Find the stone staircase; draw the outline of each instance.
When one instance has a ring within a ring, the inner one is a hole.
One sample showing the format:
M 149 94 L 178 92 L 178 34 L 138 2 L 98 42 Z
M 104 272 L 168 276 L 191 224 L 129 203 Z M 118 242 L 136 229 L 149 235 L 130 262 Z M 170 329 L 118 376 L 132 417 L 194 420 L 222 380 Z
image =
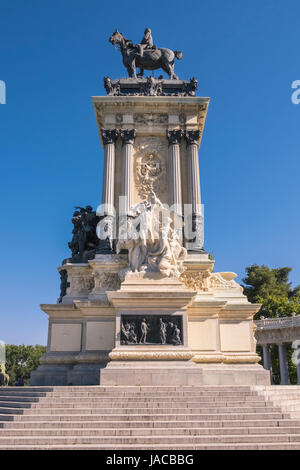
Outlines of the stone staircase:
M 297 419 L 293 414 L 298 412 L 284 404 L 293 400 L 292 408 L 300 406 L 300 387 L 201 386 L 90 386 L 64 387 L 12 387 L 0 388 L 0 450 L 9 449 L 73 449 L 142 450 L 146 449 L 161 450 L 247 449 L 251 450 L 300 449 L 300 413 Z

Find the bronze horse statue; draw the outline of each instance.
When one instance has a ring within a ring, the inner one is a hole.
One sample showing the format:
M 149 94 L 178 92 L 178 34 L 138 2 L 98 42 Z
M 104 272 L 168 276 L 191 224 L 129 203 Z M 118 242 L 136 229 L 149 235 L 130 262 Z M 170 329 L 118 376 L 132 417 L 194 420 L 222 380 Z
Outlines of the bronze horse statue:
M 171 49 L 163 48 L 148 48 L 144 49 L 142 57 L 137 47 L 129 40 L 124 37 L 117 29 L 108 40 L 113 45 L 119 45 L 123 59 L 123 63 L 128 71 L 129 77 L 133 77 L 135 78 L 143 76 L 144 70 L 155 70 L 161 68 L 168 74 L 170 79 L 178 79 L 174 72 L 174 64 L 175 56 L 179 61 L 182 57 L 182 52 L 178 51 L 172 51 Z M 139 67 L 140 71 L 138 75 L 136 73 L 136 67 Z

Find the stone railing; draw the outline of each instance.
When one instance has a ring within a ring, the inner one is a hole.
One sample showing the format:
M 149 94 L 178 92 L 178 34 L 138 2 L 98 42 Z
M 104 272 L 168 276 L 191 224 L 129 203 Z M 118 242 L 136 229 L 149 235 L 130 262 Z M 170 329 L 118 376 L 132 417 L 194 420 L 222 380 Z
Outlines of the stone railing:
M 298 326 L 300 326 L 300 315 L 296 316 L 297 315 L 289 317 L 268 318 L 264 318 L 260 320 L 255 321 L 255 323 L 258 329 L 273 329 L 290 328 Z

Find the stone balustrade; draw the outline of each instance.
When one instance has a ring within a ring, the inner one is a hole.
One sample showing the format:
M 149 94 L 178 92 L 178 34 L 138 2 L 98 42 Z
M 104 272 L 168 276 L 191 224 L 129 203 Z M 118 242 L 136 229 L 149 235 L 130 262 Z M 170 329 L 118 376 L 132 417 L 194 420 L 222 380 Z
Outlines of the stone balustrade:
M 290 383 L 287 353 L 287 346 L 292 343 L 295 350 L 294 356 L 297 366 L 297 383 L 300 384 L 300 316 L 294 314 L 290 317 L 265 318 L 263 317 L 259 320 L 255 321 L 255 337 L 257 341 L 257 345 L 262 347 L 263 351 L 263 356 L 264 368 L 270 371 L 272 382 L 272 366 L 270 346 L 274 345 L 278 346 L 280 370 L 280 380 L 282 385 L 286 385 Z

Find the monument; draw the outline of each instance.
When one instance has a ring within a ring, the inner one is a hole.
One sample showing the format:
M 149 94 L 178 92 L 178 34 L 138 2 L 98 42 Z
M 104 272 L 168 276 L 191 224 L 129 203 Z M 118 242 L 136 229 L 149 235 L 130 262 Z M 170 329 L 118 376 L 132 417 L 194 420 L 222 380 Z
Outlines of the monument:
M 114 80 L 105 76 L 104 83 L 107 95 L 92 97 L 104 158 L 102 202 L 95 211 L 91 206 L 77 207 L 73 215 L 73 235 L 69 245 L 71 256 L 58 268 L 61 278 L 61 291 L 57 304 L 42 304 L 41 308 L 49 317 L 48 345 L 39 367 L 31 376 L 31 385 L 83 385 L 96 384 L 119 385 L 269 384 L 269 374 L 258 363 L 254 333 L 253 316 L 261 306 L 249 303 L 235 280 L 236 274 L 229 272 L 213 272 L 214 261 L 210 259 L 203 245 L 203 213 L 201 201 L 198 151 L 203 133 L 210 98 L 196 96 L 197 79 L 181 80 L 174 73 L 174 60 L 182 58 L 182 52 L 154 46 L 151 31 L 147 28 L 140 44 L 134 44 L 116 30 L 109 39 L 111 44 L 119 46 L 129 77 Z M 143 76 L 144 70 L 155 70 L 161 68 L 170 78 Z

